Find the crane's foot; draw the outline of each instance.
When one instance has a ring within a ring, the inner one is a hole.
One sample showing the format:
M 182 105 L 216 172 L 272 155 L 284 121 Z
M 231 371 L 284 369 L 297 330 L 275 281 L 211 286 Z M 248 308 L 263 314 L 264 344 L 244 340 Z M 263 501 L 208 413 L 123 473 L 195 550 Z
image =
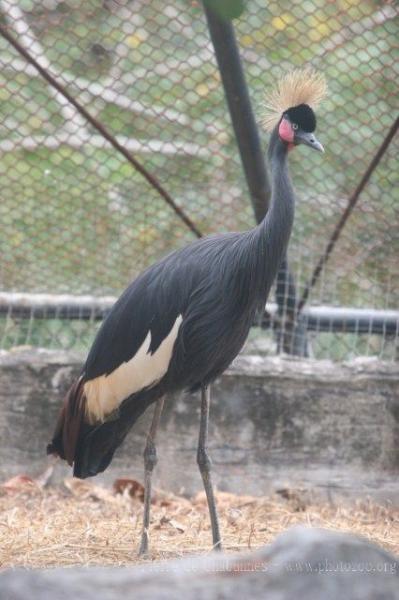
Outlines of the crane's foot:
M 210 462 L 205 450 L 203 450 L 199 453 L 201 458 L 199 459 L 200 469 L 206 494 L 211 524 L 213 546 L 213 550 L 218 551 L 222 551 L 222 542 L 220 533 L 219 522 L 216 505 L 210 473 Z M 205 461 L 206 465 L 205 468 L 201 455 L 206 457 Z
M 144 529 L 142 533 L 140 545 L 138 552 L 138 556 L 141 558 L 145 558 L 149 556 L 149 537 L 148 530 Z
M 206 450 L 207 439 L 208 435 L 208 425 L 209 415 L 210 397 L 209 388 L 202 386 L 201 395 L 201 411 L 199 439 L 197 451 L 197 462 L 202 478 L 206 495 L 210 517 L 213 543 L 213 549 L 216 551 L 222 551 L 222 546 L 218 517 L 211 476 L 211 462 Z
M 145 468 L 144 473 L 144 502 L 143 523 L 143 527 L 140 546 L 138 552 L 138 557 L 149 557 L 149 533 L 150 517 L 151 495 L 152 473 L 157 462 L 157 457 L 155 443 L 155 439 L 159 422 L 163 407 L 164 401 L 164 396 L 157 401 L 149 433 L 148 434 L 144 454 L 144 464 Z

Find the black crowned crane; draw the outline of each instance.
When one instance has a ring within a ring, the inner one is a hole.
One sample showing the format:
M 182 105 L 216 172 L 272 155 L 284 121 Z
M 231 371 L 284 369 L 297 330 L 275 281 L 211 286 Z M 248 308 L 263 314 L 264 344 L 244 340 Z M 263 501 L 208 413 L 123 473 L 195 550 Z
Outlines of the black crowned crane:
M 203 481 L 209 508 L 214 548 L 221 549 L 221 540 L 210 471 L 210 461 L 206 450 L 210 399 L 210 385 L 230 364 L 242 348 L 257 311 L 263 308 L 288 244 L 294 217 L 294 196 L 287 166 L 287 155 L 299 143 L 323 152 L 322 146 L 315 138 L 316 119 L 312 108 L 320 101 L 325 92 L 326 85 L 322 76 L 309 69 L 293 71 L 283 78 L 274 92 L 267 97 L 264 126 L 272 131 L 268 152 L 272 189 L 270 208 L 264 220 L 250 231 L 209 236 L 173 252 L 146 270 L 125 290 L 104 321 L 96 337 L 80 376 L 67 393 L 48 452 L 59 456 L 73 466 L 74 477 L 84 478 L 98 474 L 108 467 L 116 450 L 138 418 L 151 404 L 156 403 L 152 422 L 144 451 L 145 489 L 143 529 L 139 553 L 147 554 L 152 471 L 156 462 L 155 439 L 165 394 L 179 390 L 201 391 L 201 412 L 197 460 Z

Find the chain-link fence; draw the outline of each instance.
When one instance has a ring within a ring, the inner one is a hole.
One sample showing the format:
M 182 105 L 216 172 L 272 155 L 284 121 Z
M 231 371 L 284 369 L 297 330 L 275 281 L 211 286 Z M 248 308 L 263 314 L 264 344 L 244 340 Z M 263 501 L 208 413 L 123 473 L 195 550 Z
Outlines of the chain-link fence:
M 190 242 L 196 235 L 166 201 L 101 134 L 4 38 L 0 39 L 0 107 L 1 239 L 0 289 L 4 291 L 0 319 L 0 348 L 24 344 L 69 348 L 87 348 L 98 325 L 94 296 L 118 295 L 137 273 L 171 249 Z M 254 217 L 201 2 L 177 0 L 0 0 L 1 25 L 7 32 L 160 182 L 190 221 L 202 234 L 253 227 Z M 296 221 L 289 251 L 289 263 L 300 299 L 340 217 L 396 119 L 398 63 L 394 55 L 398 32 L 396 4 L 366 0 L 270 2 L 251 0 L 233 24 L 256 117 L 259 123 L 264 92 L 287 69 L 309 63 L 326 75 L 330 96 L 318 111 L 318 135 L 327 151 L 324 156 L 297 150 L 289 157 L 297 199 Z M 340 358 L 371 354 L 394 360 L 398 339 L 398 306 L 399 247 L 396 149 L 394 139 L 387 147 L 365 186 L 309 296 L 305 311 L 314 309 L 312 330 L 307 333 L 315 357 Z M 51 311 L 40 294 L 89 295 L 93 298 L 68 299 L 66 312 L 59 297 Z M 352 326 L 336 327 L 335 314 L 352 315 Z M 255 329 L 256 344 L 261 347 L 267 334 Z M 380 320 L 379 333 L 372 322 Z M 266 149 L 267 134 L 261 138 Z

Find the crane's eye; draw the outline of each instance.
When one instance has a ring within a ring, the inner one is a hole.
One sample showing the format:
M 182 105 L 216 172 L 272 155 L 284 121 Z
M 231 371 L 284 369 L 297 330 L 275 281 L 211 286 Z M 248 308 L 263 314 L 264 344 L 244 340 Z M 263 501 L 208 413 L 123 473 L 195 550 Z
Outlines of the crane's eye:
M 295 130 L 299 129 L 298 128 L 298 125 L 295 123 L 292 124 L 292 129 Z

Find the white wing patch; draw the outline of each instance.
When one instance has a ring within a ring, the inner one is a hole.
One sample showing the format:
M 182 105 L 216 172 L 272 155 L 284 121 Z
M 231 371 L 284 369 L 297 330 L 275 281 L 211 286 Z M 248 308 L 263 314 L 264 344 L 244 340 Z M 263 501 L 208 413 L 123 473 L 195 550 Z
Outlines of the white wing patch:
M 166 373 L 172 356 L 173 348 L 183 316 L 179 314 L 170 332 L 153 354 L 149 353 L 151 342 L 151 332 L 149 331 L 143 343 L 136 353 L 128 362 L 124 362 L 110 374 L 100 376 L 84 384 L 84 390 L 87 400 L 86 416 L 91 424 L 102 421 L 120 405 L 122 401 L 132 394 L 146 387 L 150 387 L 156 384 Z

